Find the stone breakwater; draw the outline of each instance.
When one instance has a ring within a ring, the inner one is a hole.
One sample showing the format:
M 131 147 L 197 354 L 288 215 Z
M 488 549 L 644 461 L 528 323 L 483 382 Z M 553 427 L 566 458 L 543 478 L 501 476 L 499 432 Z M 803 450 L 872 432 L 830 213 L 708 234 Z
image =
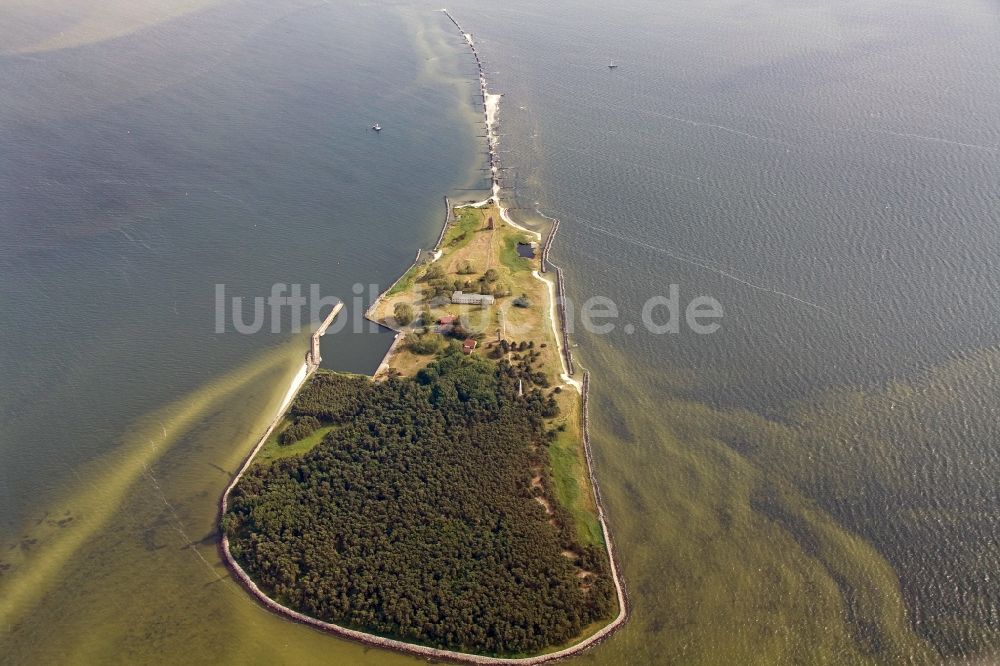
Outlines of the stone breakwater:
M 231 492 L 275 429 L 290 407 L 294 399 L 306 381 L 317 369 L 321 360 L 318 354 L 318 341 L 343 307 L 343 303 L 337 303 L 327 317 L 312 335 L 310 341 L 310 348 L 306 355 L 306 361 L 293 379 L 275 416 L 253 449 L 245 459 L 241 467 L 224 492 L 220 500 L 220 518 L 225 515 L 228 507 L 228 499 Z M 221 541 L 224 561 L 237 578 L 245 575 L 229 554 L 228 538 L 223 533 Z
M 560 219 L 547 216 L 536 208 L 536 213 L 552 222 L 549 233 L 544 242 L 541 253 L 540 264 L 540 272 L 546 274 L 549 268 L 553 269 L 556 277 L 556 300 L 559 322 L 559 335 L 561 342 L 561 351 L 568 375 L 572 377 L 575 373 L 575 365 L 570 348 L 568 312 L 566 305 L 567 301 L 563 270 L 548 259 L 550 252 L 561 223 Z
M 499 158 L 497 148 L 498 138 L 494 130 L 496 122 L 500 95 L 491 95 L 488 90 L 485 68 L 471 33 L 467 32 L 451 14 L 445 9 L 441 10 L 458 29 L 466 41 L 476 62 L 480 87 L 480 93 L 483 98 L 483 111 L 489 159 L 489 167 L 493 198 L 497 198 L 500 190 L 499 174 L 500 170 Z
M 608 527 L 603 505 L 603 501 L 598 480 L 596 476 L 589 433 L 590 418 L 589 413 L 590 379 L 590 372 L 585 370 L 582 385 L 582 411 L 583 415 L 582 436 L 585 456 L 587 463 L 588 473 L 595 497 L 599 520 L 606 545 L 613 574 L 620 611 L 617 620 L 619 626 L 626 620 L 629 612 L 630 603 L 620 565 L 614 554 L 614 546 L 611 533 Z
M 542 273 L 546 273 L 549 265 L 549 253 L 560 224 L 560 220 L 557 218 L 553 218 L 553 222 L 547 237 L 542 248 L 540 263 L 540 269 Z
M 449 198 L 445 195 L 444 199 L 445 205 L 445 219 L 440 233 L 434 247 L 435 251 L 439 250 L 444 240 L 444 238 L 450 223 L 453 219 L 452 208 Z
M 570 346 L 568 323 L 568 314 L 566 308 L 566 298 L 565 283 L 562 269 L 554 265 L 557 284 L 557 307 L 559 315 L 560 334 L 562 341 L 561 348 L 566 365 L 567 373 L 571 376 L 575 374 L 575 367 Z

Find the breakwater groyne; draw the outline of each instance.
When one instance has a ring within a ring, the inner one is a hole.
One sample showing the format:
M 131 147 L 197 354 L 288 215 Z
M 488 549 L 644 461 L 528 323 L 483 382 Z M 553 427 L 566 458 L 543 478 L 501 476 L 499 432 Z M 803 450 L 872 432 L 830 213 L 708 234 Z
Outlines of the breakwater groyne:
M 480 89 L 480 93 L 483 99 L 483 113 L 486 130 L 486 136 L 489 160 L 489 169 L 491 181 L 491 190 L 494 198 L 498 197 L 500 189 L 499 175 L 500 167 L 497 146 L 497 136 L 494 130 L 495 126 L 500 95 L 491 95 L 488 90 L 486 72 L 483 62 L 471 33 L 467 32 L 447 9 L 441 10 L 460 32 L 466 41 L 476 62 Z
M 562 268 L 555 266 L 555 271 L 557 286 L 557 308 L 559 315 L 559 324 L 561 340 L 561 349 L 564 359 L 567 371 L 570 376 L 575 375 L 575 366 L 570 346 L 568 316 L 566 304 L 567 302 L 566 298 L 565 283 Z
M 491 176 L 492 197 L 502 209 L 502 217 L 509 223 L 514 224 L 500 202 L 500 194 L 501 188 L 499 176 L 501 170 L 497 146 L 498 138 L 495 129 L 499 108 L 500 95 L 490 93 L 484 64 L 471 33 L 467 32 L 455 18 L 444 8 L 442 11 L 460 32 L 468 44 L 476 62 L 479 77 L 480 91 L 483 98 L 483 110 L 489 159 L 489 169 Z M 550 266 L 556 270 L 557 292 L 556 308 L 558 313 L 561 343 L 561 352 L 568 376 L 573 376 L 575 372 L 575 365 L 570 348 L 569 335 L 569 325 L 564 280 L 561 270 L 549 261 L 548 256 L 560 223 L 558 219 L 553 219 L 553 225 L 542 247 L 540 262 L 540 272 L 545 274 Z
M 549 253 L 560 224 L 560 220 L 557 218 L 553 218 L 553 222 L 548 235 L 543 245 L 541 252 L 540 265 L 540 269 L 542 273 L 546 273 L 550 264 L 549 259 Z
M 603 506 L 603 501 L 594 468 L 589 432 L 590 420 L 589 414 L 590 372 L 584 370 L 583 381 L 580 386 L 583 420 L 581 427 L 582 438 L 589 479 L 593 489 L 595 502 L 611 568 L 619 607 L 619 612 L 615 619 L 594 635 L 572 647 L 543 657 L 514 660 L 518 663 L 534 664 L 575 654 L 595 645 L 609 636 L 627 621 L 630 609 L 620 565 L 615 553 L 614 546 Z M 499 95 L 491 95 L 488 89 L 484 66 L 471 34 L 446 10 L 442 10 L 463 35 L 469 45 L 477 64 L 484 112 L 493 198 L 501 209 L 501 217 L 510 224 L 515 224 L 500 201 L 499 162 L 497 147 L 497 136 L 494 130 L 498 111 Z M 537 210 L 540 215 L 551 220 L 552 225 L 542 247 L 540 258 L 540 271 L 543 275 L 552 267 L 556 278 L 556 296 L 555 309 L 558 314 L 560 347 L 567 374 L 571 377 L 575 374 L 575 364 L 570 345 L 566 290 L 563 270 L 551 262 L 549 255 L 561 223 L 558 218 L 549 218 Z

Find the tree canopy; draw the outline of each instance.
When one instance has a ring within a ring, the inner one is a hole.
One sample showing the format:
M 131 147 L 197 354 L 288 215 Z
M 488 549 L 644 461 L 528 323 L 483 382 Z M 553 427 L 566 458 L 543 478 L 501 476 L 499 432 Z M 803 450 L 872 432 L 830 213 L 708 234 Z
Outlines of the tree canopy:
M 296 399 L 291 414 L 300 421 L 310 416 L 323 425 L 337 425 L 316 448 L 306 454 L 251 468 L 233 490 L 223 528 L 230 538 L 232 554 L 248 574 L 277 601 L 319 619 L 413 642 L 468 652 L 501 655 L 527 654 L 573 639 L 588 624 L 612 616 L 615 597 L 604 550 L 579 544 L 569 511 L 560 506 L 551 491 L 547 447 L 553 436 L 544 419 L 553 413 L 554 400 L 531 383 L 531 372 L 524 367 L 465 356 L 449 347 L 415 377 L 374 383 L 362 378 L 323 373 L 314 377 Z

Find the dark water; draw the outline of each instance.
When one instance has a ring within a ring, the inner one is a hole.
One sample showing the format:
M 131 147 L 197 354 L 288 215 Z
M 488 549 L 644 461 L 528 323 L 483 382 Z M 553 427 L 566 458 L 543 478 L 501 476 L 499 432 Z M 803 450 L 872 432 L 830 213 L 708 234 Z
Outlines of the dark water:
M 140 661 L 203 661 L 210 654 L 242 662 L 270 655 L 298 659 L 331 652 L 325 639 L 311 653 L 307 638 L 283 639 L 281 632 L 302 633 L 261 613 L 222 575 L 211 536 L 218 495 L 276 407 L 303 358 L 307 341 L 285 321 L 275 334 L 215 333 L 215 284 L 225 284 L 228 296 L 268 296 L 274 283 L 313 285 L 349 303 L 341 318 L 354 320 L 353 285 L 386 285 L 411 260 L 417 247 L 434 243 L 443 215 L 443 193 L 477 184 L 474 112 L 461 71 L 466 53 L 442 31 L 437 14 L 308 3 L 230 2 L 121 36 L 72 49 L 0 55 L 0 212 L 0 368 L 0 655 L 17 663 Z M 388 344 L 384 336 L 352 337 L 350 327 L 324 339 L 324 355 L 333 367 L 371 372 Z M 57 22 L 41 8 L 27 22 Z M 365 659 L 358 648 L 342 647 L 352 661 Z M 385 128 L 379 135 L 367 130 L 376 119 Z
M 1000 559 L 997 344 L 1000 166 L 998 5 L 986 2 L 627 3 L 476 3 L 455 11 L 475 36 L 503 101 L 501 145 L 519 206 L 563 220 L 552 258 L 568 270 L 570 297 L 610 296 L 636 333 L 575 334 L 580 360 L 593 371 L 596 462 L 636 613 L 622 633 L 579 661 L 598 663 L 920 663 L 1000 653 Z M 302 360 L 301 334 L 214 335 L 213 285 L 224 282 L 232 295 L 266 295 L 274 282 L 317 284 L 348 301 L 353 284 L 388 283 L 437 235 L 444 193 L 482 184 L 470 65 L 461 41 L 431 6 L 230 2 L 93 44 L 0 58 L 0 335 L 0 549 L 0 653 L 21 664 L 66 657 L 81 663 L 170 661 L 407 662 L 308 631 L 264 614 L 224 575 L 211 540 L 215 501 Z M 677 283 L 682 303 L 704 294 L 723 304 L 722 329 L 713 335 L 651 335 L 638 325 L 642 304 Z M 324 340 L 324 358 L 345 370 L 373 367 L 388 339 L 335 335 Z M 39 32 L 66 19 L 29 14 L 17 20 Z
M 611 296 L 634 325 L 645 299 L 678 284 L 683 303 L 700 294 L 715 297 L 726 309 L 722 329 L 714 335 L 625 333 L 578 337 L 580 355 L 597 377 L 601 477 L 608 480 L 613 523 L 625 544 L 626 571 L 636 598 L 636 621 L 610 655 L 661 655 L 709 663 L 938 659 L 1000 652 L 1000 616 L 997 429 L 998 193 L 998 10 L 996 3 L 773 3 L 765 7 L 726 2 L 683 4 L 639 2 L 608 10 L 547 2 L 545 9 L 489 6 L 478 36 L 508 100 L 503 128 L 519 168 L 521 204 L 564 220 L 552 258 L 572 268 L 568 292 L 579 301 L 596 294 Z
M 474 157 L 468 149 L 472 131 L 456 103 L 443 110 L 439 96 L 456 96 L 445 80 L 422 73 L 430 56 L 445 63 L 456 54 L 418 54 L 407 23 L 390 13 L 380 27 L 362 10 L 345 14 L 306 5 L 272 9 L 248 3 L 187 18 L 113 43 L 4 60 L 5 88 L 16 92 L 1 121 L 3 223 L 0 234 L 4 336 L 2 400 L 6 438 L 0 506 L 27 500 L 41 460 L 70 467 L 103 451 L 134 416 L 189 391 L 216 374 L 288 339 L 286 335 L 215 335 L 214 285 L 221 282 L 232 296 L 268 295 L 273 282 L 319 284 L 323 295 L 351 299 L 353 283 L 377 284 L 413 257 L 410 245 L 434 239 L 442 192 L 463 183 Z M 84 101 L 70 90 L 62 100 L 52 86 L 60 76 L 101 87 L 108 68 L 125 65 L 133 62 L 144 93 Z M 228 38 L 225 53 L 204 46 L 220 33 L 244 31 L 240 39 Z M 209 49 L 211 59 L 190 70 L 191 49 Z M 388 129 L 379 135 L 366 131 L 374 114 Z M 380 31 L 395 30 L 396 45 L 381 44 Z M 65 432 L 37 426 L 53 415 Z M 40 107 L 35 118 L 20 111 L 34 103 Z M 387 233 L 402 239 L 399 245 L 384 242 Z M 106 401 L 113 396 L 117 406 L 109 413 Z

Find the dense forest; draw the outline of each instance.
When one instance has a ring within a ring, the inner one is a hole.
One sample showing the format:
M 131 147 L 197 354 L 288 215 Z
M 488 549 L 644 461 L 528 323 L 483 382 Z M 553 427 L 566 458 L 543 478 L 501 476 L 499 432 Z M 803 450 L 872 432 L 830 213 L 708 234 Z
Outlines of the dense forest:
M 290 415 L 303 433 L 321 425 L 335 425 L 322 443 L 305 455 L 277 460 L 271 465 L 251 468 L 232 492 L 223 528 L 230 538 L 232 554 L 252 578 L 277 601 L 319 619 L 398 639 L 466 652 L 500 655 L 527 654 L 571 640 L 589 623 L 608 618 L 617 610 L 605 551 L 579 544 L 570 516 L 554 499 L 548 474 L 547 447 L 555 436 L 546 421 L 558 409 L 552 392 L 534 384 L 529 366 L 462 355 L 452 344 L 414 378 L 375 383 L 365 378 L 323 373 L 316 375 L 296 399 Z

